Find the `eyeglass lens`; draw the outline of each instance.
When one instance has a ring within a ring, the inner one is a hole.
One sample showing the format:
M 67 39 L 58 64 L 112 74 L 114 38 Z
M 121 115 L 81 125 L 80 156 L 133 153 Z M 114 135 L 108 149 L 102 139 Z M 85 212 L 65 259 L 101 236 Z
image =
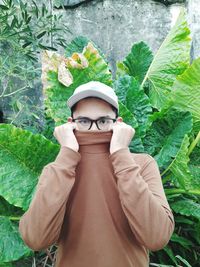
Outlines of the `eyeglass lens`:
M 99 128 L 99 129 L 104 130 L 105 130 L 109 129 L 112 124 L 113 124 L 113 120 L 111 119 L 106 118 L 102 118 L 96 121 Z M 92 121 L 86 118 L 80 118 L 82 119 L 78 119 L 77 122 L 80 128 L 83 129 L 88 129 L 92 127 L 91 122 L 92 124 Z M 93 123 L 95 123 L 94 121 Z

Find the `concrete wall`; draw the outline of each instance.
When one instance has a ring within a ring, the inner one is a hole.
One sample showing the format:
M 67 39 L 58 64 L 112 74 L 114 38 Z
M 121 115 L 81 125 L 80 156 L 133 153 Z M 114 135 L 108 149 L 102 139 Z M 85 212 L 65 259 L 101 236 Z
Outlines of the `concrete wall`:
M 200 57 L 200 0 L 188 0 L 186 4 L 187 10 L 187 15 L 190 28 L 191 32 L 192 40 L 192 48 L 191 53 L 192 59 L 199 57 Z

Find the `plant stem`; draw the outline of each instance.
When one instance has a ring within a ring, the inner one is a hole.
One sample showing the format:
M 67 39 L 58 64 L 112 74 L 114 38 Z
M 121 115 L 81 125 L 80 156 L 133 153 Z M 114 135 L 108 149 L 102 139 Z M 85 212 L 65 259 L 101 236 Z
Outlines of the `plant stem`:
M 161 174 L 162 177 L 168 170 L 169 168 L 169 166 L 171 166 L 171 163 L 168 167 L 168 168 L 166 168 Z M 167 177 L 168 177 L 168 176 L 167 175 Z
M 0 97 L 7 97 L 12 95 L 20 91 L 23 91 L 24 89 L 24 91 L 28 89 L 27 86 L 25 86 L 15 91 L 5 95 L 1 94 L 3 95 L 0 95 Z
M 5 217 L 9 219 L 10 220 L 12 220 L 19 221 L 21 217 L 5 216 L 1 216 L 0 214 L 0 218 L 5 218 Z
M 187 156 L 188 155 L 189 156 L 197 144 L 200 140 L 200 130 L 195 139 L 191 144 L 188 150 Z
M 176 188 L 174 189 L 165 189 L 165 193 L 169 195 L 174 194 L 180 193 L 184 194 L 188 194 L 188 195 L 192 194 L 195 195 L 199 195 L 200 197 L 200 190 L 197 189 L 196 191 L 195 189 L 186 191 L 187 190 L 181 189 Z

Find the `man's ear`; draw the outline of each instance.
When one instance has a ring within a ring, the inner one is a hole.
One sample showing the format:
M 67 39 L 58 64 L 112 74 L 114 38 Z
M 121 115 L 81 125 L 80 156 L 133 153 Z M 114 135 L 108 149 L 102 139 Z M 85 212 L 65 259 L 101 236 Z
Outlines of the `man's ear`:
M 123 118 L 121 117 L 117 117 L 117 122 L 122 122 L 123 120 Z
M 72 117 L 68 117 L 67 121 L 70 122 L 72 122 Z

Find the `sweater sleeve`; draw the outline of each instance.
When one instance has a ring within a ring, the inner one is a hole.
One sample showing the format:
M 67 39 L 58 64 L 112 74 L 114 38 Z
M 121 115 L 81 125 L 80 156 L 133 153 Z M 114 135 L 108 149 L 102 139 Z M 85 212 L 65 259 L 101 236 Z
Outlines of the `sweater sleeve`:
M 128 220 L 131 229 L 138 242 L 150 250 L 155 251 L 162 249 L 168 243 L 175 228 L 175 223 L 173 214 L 170 208 L 165 194 L 159 169 L 157 163 L 153 157 L 147 154 L 142 154 L 142 164 L 138 164 L 129 150 L 129 148 L 123 148 L 116 151 L 109 156 L 112 163 L 114 172 L 117 179 L 117 184 L 119 192 L 119 195 L 123 210 Z
M 81 158 L 80 153 L 70 148 L 62 146 L 54 162 L 47 164 L 43 169 L 38 182 L 34 196 L 28 210 L 23 215 L 20 219 L 19 226 L 19 231 L 24 242 L 33 250 L 38 251 L 47 248 L 58 240 L 62 225 L 65 213 L 66 205 L 71 190 L 75 182 L 75 168 Z

